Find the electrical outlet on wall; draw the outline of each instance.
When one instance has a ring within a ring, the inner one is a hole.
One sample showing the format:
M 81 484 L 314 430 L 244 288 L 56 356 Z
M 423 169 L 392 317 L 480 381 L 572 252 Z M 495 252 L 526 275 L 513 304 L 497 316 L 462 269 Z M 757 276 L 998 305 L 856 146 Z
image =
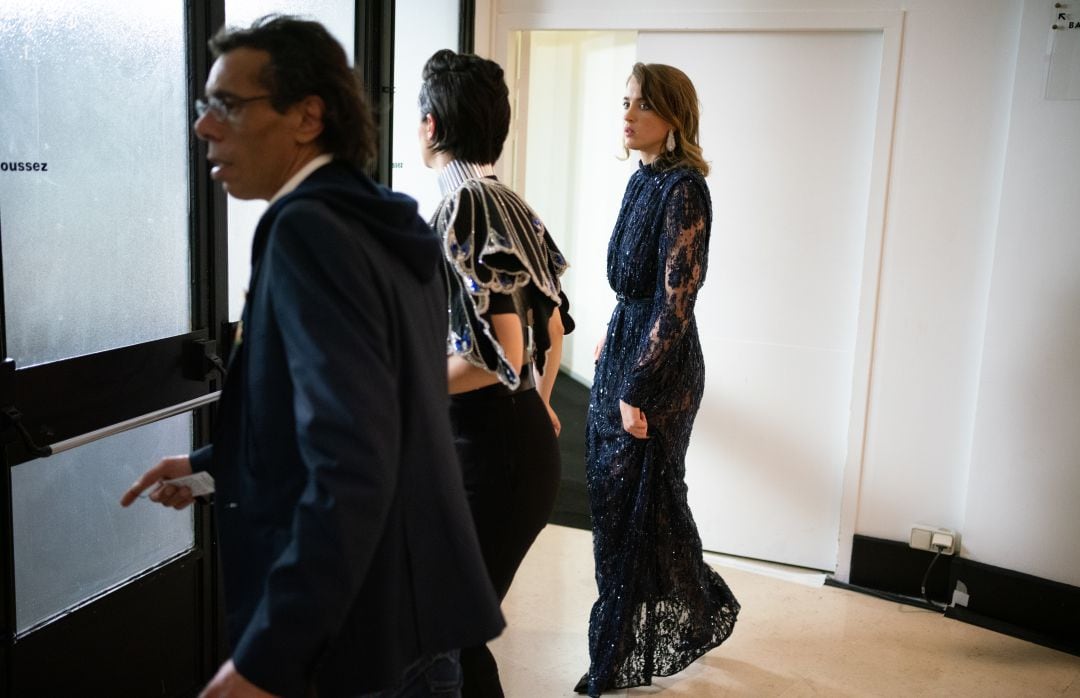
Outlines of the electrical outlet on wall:
M 954 555 L 959 548 L 959 535 L 952 530 L 920 524 L 916 524 L 912 529 L 909 547 L 932 552 L 940 552 L 945 555 Z

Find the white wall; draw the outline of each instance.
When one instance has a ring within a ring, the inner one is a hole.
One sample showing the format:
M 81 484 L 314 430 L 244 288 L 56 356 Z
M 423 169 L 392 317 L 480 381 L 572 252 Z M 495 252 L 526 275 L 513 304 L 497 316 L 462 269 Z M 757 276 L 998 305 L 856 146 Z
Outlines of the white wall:
M 973 423 L 988 291 L 1019 19 L 1018 3 L 931 2 L 912 4 L 906 20 L 880 292 L 878 318 L 857 533 L 906 541 L 913 523 L 925 523 L 959 530 L 963 540 Z
M 966 558 L 1080 585 L 1080 546 L 1075 545 L 1078 518 L 1065 499 L 1079 491 L 1076 426 L 1080 425 L 1078 342 L 1080 255 L 1077 245 L 1077 138 L 1080 127 L 1076 103 L 1040 101 L 1045 72 L 1046 27 L 1052 2 L 1012 0 L 798 1 L 669 0 L 663 12 L 716 11 L 862 11 L 903 9 L 906 13 L 866 431 L 855 527 L 857 533 L 905 541 L 914 522 L 945 526 L 961 531 Z M 493 34 L 500 14 L 536 13 L 581 16 L 578 0 L 491 0 L 492 15 L 478 23 L 491 31 L 477 40 L 477 51 L 492 51 L 506 42 Z M 587 9 L 590 17 L 661 11 L 649 0 L 594 0 Z
M 964 541 L 965 551 L 973 559 L 1080 586 L 1080 517 L 1076 503 L 1080 490 L 1080 101 L 1049 101 L 1042 99 L 1047 66 L 1045 59 L 1051 3 L 1028 2 L 1024 10 L 1013 98 L 978 395 Z

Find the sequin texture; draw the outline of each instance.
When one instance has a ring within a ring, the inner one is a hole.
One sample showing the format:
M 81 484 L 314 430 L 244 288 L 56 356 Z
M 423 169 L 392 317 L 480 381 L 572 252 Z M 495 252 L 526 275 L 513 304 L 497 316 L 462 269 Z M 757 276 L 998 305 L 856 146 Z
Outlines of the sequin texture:
M 589 620 L 590 669 L 577 688 L 594 696 L 605 690 L 650 684 L 652 676 L 667 676 L 679 671 L 730 636 L 740 607 L 724 580 L 703 561 L 700 537 L 688 506 L 684 481 L 686 449 L 704 388 L 704 362 L 693 311 L 695 299 L 705 277 L 712 213 L 708 187 L 699 173 L 685 169 L 661 171 L 644 164 L 631 176 L 609 245 L 607 264 L 608 281 L 619 299 L 610 320 L 590 396 L 586 443 L 587 481 L 592 515 L 598 596 Z M 648 440 L 635 439 L 622 428 L 619 400 L 643 409 L 648 425 Z

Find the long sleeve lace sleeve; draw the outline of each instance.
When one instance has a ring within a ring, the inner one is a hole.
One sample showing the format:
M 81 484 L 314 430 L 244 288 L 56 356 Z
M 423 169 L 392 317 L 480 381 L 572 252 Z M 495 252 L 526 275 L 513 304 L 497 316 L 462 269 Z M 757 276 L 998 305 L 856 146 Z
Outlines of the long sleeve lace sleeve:
M 694 181 L 687 179 L 674 186 L 665 206 L 658 252 L 659 257 L 657 286 L 649 325 L 651 329 L 643 335 L 636 351 L 637 358 L 621 397 L 628 404 L 641 407 L 656 390 L 654 376 L 691 325 L 696 297 L 706 273 L 710 222 L 708 194 Z

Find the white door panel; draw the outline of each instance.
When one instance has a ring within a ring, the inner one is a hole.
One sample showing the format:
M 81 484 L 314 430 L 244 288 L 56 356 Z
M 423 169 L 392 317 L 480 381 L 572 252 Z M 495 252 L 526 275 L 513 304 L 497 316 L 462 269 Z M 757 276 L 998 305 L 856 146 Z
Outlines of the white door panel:
M 736 555 L 822 569 L 832 569 L 836 553 L 850 381 L 851 353 L 714 338 L 706 340 L 706 390 L 687 456 L 687 480 L 690 502 L 705 548 Z
M 854 359 L 882 49 L 881 32 L 649 32 L 638 34 L 638 60 L 672 64 L 688 74 L 698 90 L 702 108 L 701 143 L 714 171 L 708 177 L 714 208 L 709 274 L 696 309 L 706 360 L 707 387 L 686 463 L 689 497 L 706 549 L 828 570 L 836 569 L 843 475 L 848 449 Z

